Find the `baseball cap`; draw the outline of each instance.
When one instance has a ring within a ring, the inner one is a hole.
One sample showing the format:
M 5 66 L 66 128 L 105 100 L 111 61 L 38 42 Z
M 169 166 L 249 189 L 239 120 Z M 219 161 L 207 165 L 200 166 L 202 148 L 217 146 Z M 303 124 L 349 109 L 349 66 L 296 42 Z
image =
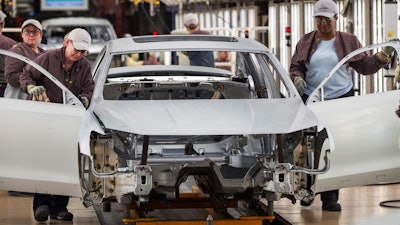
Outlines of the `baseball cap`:
M 335 17 L 334 16 L 334 15 L 338 14 L 338 9 L 336 3 L 331 0 L 319 0 L 314 6 L 314 17 L 319 16 L 323 16 L 329 18 Z
M 40 22 L 34 19 L 27 19 L 29 20 L 25 20 L 22 25 L 21 28 L 22 29 L 23 29 L 28 25 L 34 25 L 36 27 L 41 31 L 42 31 L 42 26 Z
M 184 16 L 184 25 L 188 27 L 193 27 L 197 26 L 199 22 L 198 19 L 197 15 L 193 14 L 194 13 L 190 13 Z
M 7 17 L 5 13 L 4 15 L 4 13 L 1 9 L 0 11 L 0 24 L 2 21 L 3 23 L 6 17 Z
M 88 51 L 91 44 L 91 37 L 89 33 L 85 30 L 81 28 L 75 28 L 69 33 L 67 39 L 71 40 L 75 49 L 80 50 L 84 50 Z

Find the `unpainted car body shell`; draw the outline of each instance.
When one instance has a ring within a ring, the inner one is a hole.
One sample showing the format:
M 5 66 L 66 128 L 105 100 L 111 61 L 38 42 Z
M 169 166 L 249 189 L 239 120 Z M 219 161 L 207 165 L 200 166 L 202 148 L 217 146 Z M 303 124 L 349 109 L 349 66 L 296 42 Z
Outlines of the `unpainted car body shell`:
M 79 160 L 79 153 L 91 156 L 90 141 L 92 132 L 104 134 L 106 129 L 112 129 L 146 135 L 250 134 L 265 133 L 288 133 L 311 126 L 318 126 L 320 130 L 326 127 L 333 140 L 329 143 L 324 143 L 324 149 L 336 150 L 330 154 L 332 158 L 332 169 L 327 173 L 318 177 L 316 192 L 326 190 L 398 179 L 399 169 L 398 133 L 397 129 L 398 119 L 393 112 L 398 103 L 399 91 L 395 91 L 321 102 L 304 105 L 289 77 L 280 64 L 268 49 L 259 43 L 249 40 L 232 38 L 230 42 L 225 42 L 219 37 L 212 37 L 215 45 L 192 36 L 184 36 L 187 40 L 182 43 L 165 36 L 158 42 L 149 42 L 147 37 L 125 38 L 112 41 L 107 44 L 93 65 L 93 70 L 96 86 L 90 106 L 86 111 L 76 98 L 61 104 L 34 102 L 22 100 L 0 98 L 2 155 L 0 162 L 0 189 L 68 195 L 83 197 Z M 130 52 L 129 47 L 137 52 L 158 51 L 176 49 L 180 51 L 219 49 L 261 53 L 269 56 L 282 76 L 282 82 L 286 83 L 290 97 L 277 99 L 235 99 L 168 101 L 111 101 L 103 98 L 104 85 L 107 81 L 111 56 Z

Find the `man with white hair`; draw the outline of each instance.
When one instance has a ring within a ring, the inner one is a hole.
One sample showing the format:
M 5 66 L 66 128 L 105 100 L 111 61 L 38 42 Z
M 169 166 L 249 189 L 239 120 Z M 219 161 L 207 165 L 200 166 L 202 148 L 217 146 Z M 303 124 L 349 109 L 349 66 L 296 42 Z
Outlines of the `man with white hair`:
M 89 106 L 94 87 L 94 82 L 91 75 L 91 63 L 84 56 L 88 50 L 91 43 L 91 38 L 89 34 L 86 30 L 79 28 L 75 28 L 66 37 L 65 44 L 61 48 L 49 50 L 37 57 L 34 61 L 52 74 L 75 95 L 78 96 L 81 101 L 86 108 Z M 52 195 L 48 194 L 36 193 L 34 197 L 33 208 L 36 221 L 43 222 L 49 218 L 65 221 L 72 221 L 74 215 L 67 211 L 67 207 L 69 200 L 69 196 Z M 30 65 L 27 65 L 20 78 L 21 89 L 32 97 L 35 96 L 39 98 L 43 91 L 46 91 L 50 102 L 63 103 L 63 99 L 62 90 L 56 84 Z

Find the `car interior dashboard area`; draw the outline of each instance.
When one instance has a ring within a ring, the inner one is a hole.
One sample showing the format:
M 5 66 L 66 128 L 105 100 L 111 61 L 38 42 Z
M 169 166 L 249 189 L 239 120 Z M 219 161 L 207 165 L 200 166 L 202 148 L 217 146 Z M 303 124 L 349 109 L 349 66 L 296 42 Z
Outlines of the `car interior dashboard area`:
M 238 80 L 229 78 L 225 80 L 208 81 L 190 80 L 185 81 L 181 80 L 175 80 L 174 77 L 169 77 L 169 79 L 162 81 L 155 79 L 148 78 L 133 80 L 130 82 L 109 82 L 104 87 L 104 100 L 168 100 L 191 99 L 245 99 L 250 98 L 250 90 L 248 84 L 242 79 Z
M 252 70 L 247 67 L 243 60 L 257 60 L 253 57 L 250 59 L 253 54 L 246 54 L 237 52 L 235 55 L 236 60 L 231 61 L 232 65 L 230 70 L 218 67 L 197 66 L 193 66 L 181 60 L 178 64 L 173 65 L 153 64 L 146 65 L 142 64 L 132 65 L 126 65 L 122 62 L 126 55 L 125 53 L 113 55 L 103 90 L 103 98 L 106 100 L 173 100 L 196 99 L 247 99 L 276 97 L 273 92 L 266 90 L 276 88 L 274 79 L 264 79 L 261 74 L 268 74 L 268 76 L 273 77 L 273 72 L 267 71 Z M 139 57 L 145 53 L 134 53 L 130 54 Z

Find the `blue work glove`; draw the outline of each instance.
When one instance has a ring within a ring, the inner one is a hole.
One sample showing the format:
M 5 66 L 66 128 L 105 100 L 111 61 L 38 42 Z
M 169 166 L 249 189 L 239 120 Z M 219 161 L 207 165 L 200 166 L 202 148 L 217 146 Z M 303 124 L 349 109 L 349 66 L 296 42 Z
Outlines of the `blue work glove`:
M 303 78 L 299 76 L 296 76 L 294 79 L 294 83 L 296 88 L 300 95 L 301 97 L 304 93 L 304 89 L 308 86 L 307 85 Z
M 39 96 L 42 92 L 46 90 L 43 86 L 29 85 L 27 85 L 27 93 L 31 95 Z
M 79 96 L 79 99 L 82 103 L 86 109 L 87 109 L 89 105 L 89 101 L 88 98 L 87 98 L 83 96 Z

